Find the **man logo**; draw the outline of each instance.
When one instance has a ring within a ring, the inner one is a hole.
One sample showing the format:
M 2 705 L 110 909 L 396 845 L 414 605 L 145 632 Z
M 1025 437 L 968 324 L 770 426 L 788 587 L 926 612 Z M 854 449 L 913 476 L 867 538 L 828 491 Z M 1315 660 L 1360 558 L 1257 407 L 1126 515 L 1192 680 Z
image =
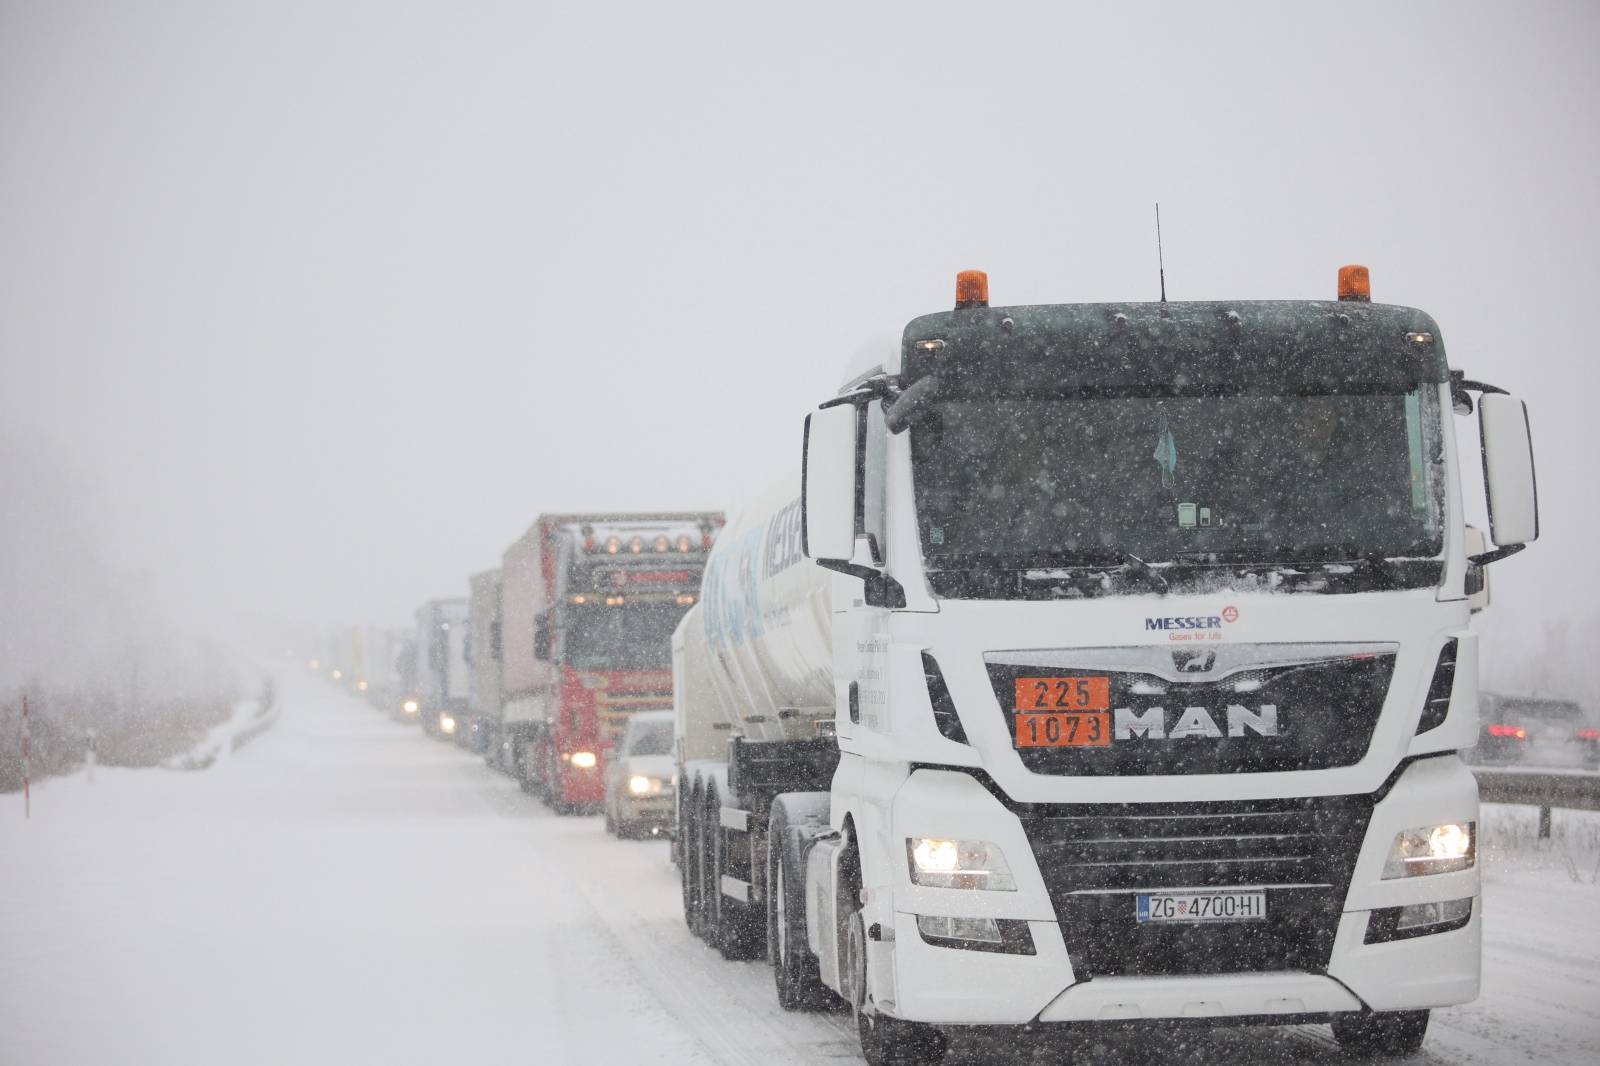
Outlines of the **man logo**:
M 1173 650 L 1172 656 L 1175 669 L 1181 673 L 1202 673 L 1210 671 L 1215 663 L 1216 655 L 1215 651 L 1187 651 Z

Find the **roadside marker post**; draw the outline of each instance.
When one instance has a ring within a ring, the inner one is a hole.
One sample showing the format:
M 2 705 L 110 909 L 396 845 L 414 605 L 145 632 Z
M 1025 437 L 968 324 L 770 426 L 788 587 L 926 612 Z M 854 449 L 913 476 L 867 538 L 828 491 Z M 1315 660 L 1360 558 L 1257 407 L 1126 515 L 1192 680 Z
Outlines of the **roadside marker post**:
M 29 765 L 30 753 L 30 732 L 27 695 L 23 694 L 22 699 L 22 752 L 25 806 L 25 820 L 31 820 L 31 798 Z

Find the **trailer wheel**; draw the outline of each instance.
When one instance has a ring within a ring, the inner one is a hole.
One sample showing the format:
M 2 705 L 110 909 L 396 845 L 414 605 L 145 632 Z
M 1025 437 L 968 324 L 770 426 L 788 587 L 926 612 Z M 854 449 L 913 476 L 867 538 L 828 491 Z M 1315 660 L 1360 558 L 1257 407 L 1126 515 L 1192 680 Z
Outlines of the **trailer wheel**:
M 518 739 L 512 741 L 511 760 L 511 768 L 518 781 L 519 786 L 524 793 L 535 794 L 536 790 L 536 781 L 528 765 L 528 754 L 527 747 L 522 740 Z
M 678 801 L 679 810 L 677 847 L 679 851 L 679 865 L 684 917 L 687 926 L 693 935 L 699 936 L 696 918 L 698 903 L 696 899 L 694 880 L 698 859 L 698 851 L 696 841 L 696 819 L 694 815 L 694 802 L 680 793 Z
M 705 815 L 706 801 L 704 791 L 697 789 L 689 811 L 692 825 L 689 851 L 686 857 L 691 876 L 693 907 L 691 914 L 691 929 L 697 937 L 709 944 L 714 944 L 715 914 L 708 869 L 710 861 Z
M 1402 1056 L 1415 1053 L 1422 1045 L 1430 1017 L 1430 1010 L 1415 1011 L 1375 1012 L 1347 1015 L 1335 1018 L 1332 1023 L 1333 1036 L 1344 1050 L 1359 1056 Z
M 768 837 L 767 915 L 767 952 L 773 967 L 778 1000 L 784 1010 L 820 1010 L 827 1002 L 831 993 L 821 981 L 817 961 L 810 951 L 806 939 L 804 913 L 804 872 L 800 862 L 800 848 L 790 838 L 787 809 L 776 800 L 772 806 Z
M 702 792 L 696 815 L 696 852 L 695 856 L 697 935 L 709 945 L 716 946 L 716 896 L 717 886 L 714 871 L 711 835 L 714 830 L 707 817 L 709 811 L 715 809 L 716 796 L 714 792 Z

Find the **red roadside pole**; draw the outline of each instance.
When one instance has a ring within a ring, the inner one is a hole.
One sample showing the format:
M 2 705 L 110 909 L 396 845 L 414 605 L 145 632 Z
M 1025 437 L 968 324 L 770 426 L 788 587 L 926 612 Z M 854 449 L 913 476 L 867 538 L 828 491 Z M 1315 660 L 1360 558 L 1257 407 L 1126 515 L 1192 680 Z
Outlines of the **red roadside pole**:
M 27 696 L 22 695 L 22 748 L 25 806 L 25 820 L 31 820 L 31 799 L 29 769 L 30 735 Z

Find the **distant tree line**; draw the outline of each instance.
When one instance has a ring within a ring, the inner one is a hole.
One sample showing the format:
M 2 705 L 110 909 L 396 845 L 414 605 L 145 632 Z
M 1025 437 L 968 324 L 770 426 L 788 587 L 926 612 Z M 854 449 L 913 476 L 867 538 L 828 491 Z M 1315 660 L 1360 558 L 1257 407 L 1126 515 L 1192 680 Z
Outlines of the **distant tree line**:
M 102 690 L 37 687 L 13 688 L 0 695 L 0 793 L 21 790 L 23 778 L 21 696 L 27 691 L 31 742 L 30 768 L 33 781 L 80 770 L 86 761 L 89 731 L 93 729 L 99 766 L 147 767 L 159 765 L 192 749 L 214 727 L 228 719 L 240 694 L 234 685 L 216 685 L 208 691 L 149 697 L 135 704 L 122 695 Z

